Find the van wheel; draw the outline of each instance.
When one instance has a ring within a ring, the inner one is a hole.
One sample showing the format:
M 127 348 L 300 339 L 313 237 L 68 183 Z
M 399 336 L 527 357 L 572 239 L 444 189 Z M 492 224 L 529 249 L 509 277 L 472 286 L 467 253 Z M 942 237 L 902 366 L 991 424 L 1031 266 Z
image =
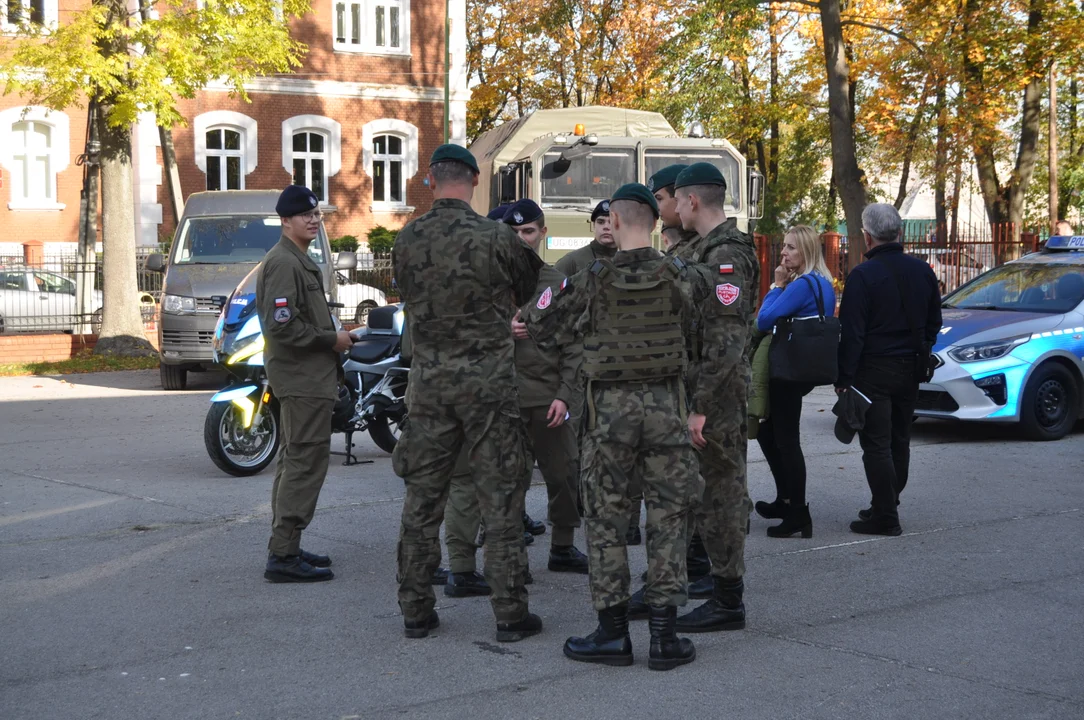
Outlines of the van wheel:
M 1025 436 L 1030 439 L 1042 441 L 1061 439 L 1072 429 L 1079 415 L 1079 392 L 1073 374 L 1057 362 L 1049 362 L 1040 366 L 1033 374 L 1023 392 L 1021 402 L 1021 423 Z
M 362 326 L 366 326 L 368 316 L 371 310 L 377 307 L 376 303 L 372 301 L 364 301 L 358 305 L 355 316 L 355 322 Z
M 160 376 L 162 388 L 170 391 L 185 390 L 187 385 L 187 370 L 184 366 L 174 365 L 170 365 L 163 362 L 160 365 Z

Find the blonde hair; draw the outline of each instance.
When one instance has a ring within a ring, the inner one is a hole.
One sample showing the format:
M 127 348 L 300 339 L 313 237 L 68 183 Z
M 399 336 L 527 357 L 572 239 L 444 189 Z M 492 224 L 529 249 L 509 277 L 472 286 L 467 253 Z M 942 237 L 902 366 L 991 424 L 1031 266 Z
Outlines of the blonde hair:
M 831 280 L 833 276 L 824 259 L 821 247 L 821 241 L 818 234 L 812 227 L 805 225 L 796 225 L 786 231 L 784 239 L 791 238 L 803 259 L 803 265 L 801 274 L 814 273 L 820 275 L 826 279 Z

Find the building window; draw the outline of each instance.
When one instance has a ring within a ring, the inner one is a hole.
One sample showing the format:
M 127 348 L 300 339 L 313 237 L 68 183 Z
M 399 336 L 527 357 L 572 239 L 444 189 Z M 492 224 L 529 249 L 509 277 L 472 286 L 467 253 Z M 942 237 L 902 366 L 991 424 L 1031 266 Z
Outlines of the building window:
M 334 45 L 337 50 L 383 54 L 409 54 L 409 0 L 333 0 Z
M 212 128 L 206 132 L 206 190 L 244 190 L 244 151 L 242 141 L 243 132 L 239 129 L 227 127 L 223 128 Z
M 65 114 L 42 107 L 33 106 L 11 108 L 0 112 L 0 164 L 12 175 L 8 208 L 16 210 L 60 210 L 65 206 L 57 202 L 57 174 L 65 169 L 69 162 L 69 120 Z
M 403 169 L 405 159 L 403 138 L 396 135 L 387 134 L 376 136 L 373 141 L 372 177 L 373 181 L 373 204 L 405 205 L 405 181 Z
M 307 186 L 324 203 L 328 202 L 327 191 L 327 142 L 323 134 L 315 132 L 299 132 L 293 135 L 292 149 L 293 171 L 292 184 Z
M 48 25 L 57 23 L 58 5 L 57 0 L 0 0 L 0 25 L 6 31 L 12 32 L 18 29 L 20 25 L 27 23 L 38 25 Z

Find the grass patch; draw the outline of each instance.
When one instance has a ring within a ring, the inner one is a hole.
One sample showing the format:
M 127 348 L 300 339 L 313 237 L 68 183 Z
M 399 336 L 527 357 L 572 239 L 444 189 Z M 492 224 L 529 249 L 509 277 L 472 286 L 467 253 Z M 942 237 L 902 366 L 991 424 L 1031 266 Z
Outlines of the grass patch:
M 158 357 L 126 357 L 107 355 L 95 355 L 90 351 L 81 351 L 68 360 L 53 362 L 39 362 L 8 364 L 0 364 L 0 376 L 22 376 L 75 374 L 101 372 L 156 369 L 159 365 Z

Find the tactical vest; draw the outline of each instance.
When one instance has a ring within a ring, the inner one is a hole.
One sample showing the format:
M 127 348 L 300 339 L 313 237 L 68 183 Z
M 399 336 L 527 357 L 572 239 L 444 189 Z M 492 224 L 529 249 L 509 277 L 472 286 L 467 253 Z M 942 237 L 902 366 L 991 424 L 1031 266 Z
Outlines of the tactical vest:
M 590 326 L 584 338 L 583 371 L 588 381 L 636 381 L 681 378 L 686 368 L 686 351 L 682 328 L 683 300 L 677 280 L 684 271 L 684 263 L 676 258 L 663 262 L 654 272 L 638 273 L 619 269 L 609 260 L 598 260 L 589 268 L 599 286 L 591 301 L 589 313 Z

